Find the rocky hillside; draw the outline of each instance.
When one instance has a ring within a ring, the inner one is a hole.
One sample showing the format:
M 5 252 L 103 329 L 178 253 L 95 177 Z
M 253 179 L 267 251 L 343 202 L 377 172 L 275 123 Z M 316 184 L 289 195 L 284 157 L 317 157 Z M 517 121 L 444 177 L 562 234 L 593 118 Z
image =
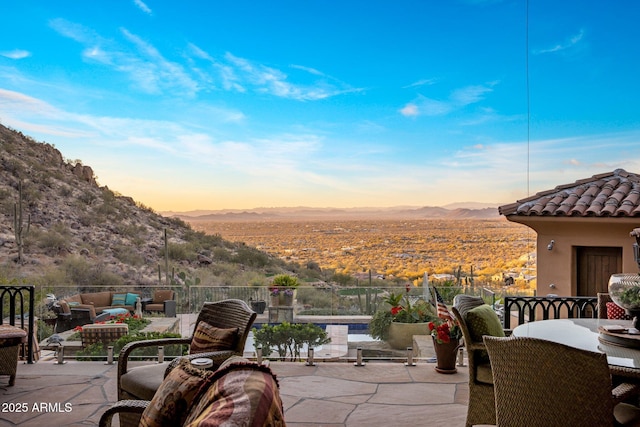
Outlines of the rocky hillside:
M 165 265 L 165 246 L 164 233 L 166 229 L 171 269 L 183 270 L 202 278 L 204 283 L 229 285 L 233 275 L 229 271 L 254 271 L 256 277 L 270 270 L 279 271 L 283 267 L 282 263 L 255 249 L 225 241 L 218 236 L 208 236 L 194 231 L 180 219 L 164 217 L 124 195 L 118 194 L 97 183 L 91 167 L 74 161 L 68 161 L 53 145 L 37 142 L 20 132 L 0 126 L 0 283 L 20 280 L 50 285 L 56 284 L 87 286 L 99 284 L 116 285 L 124 284 L 147 285 L 158 283 L 158 268 Z M 222 277 L 220 271 L 227 271 L 227 277 Z

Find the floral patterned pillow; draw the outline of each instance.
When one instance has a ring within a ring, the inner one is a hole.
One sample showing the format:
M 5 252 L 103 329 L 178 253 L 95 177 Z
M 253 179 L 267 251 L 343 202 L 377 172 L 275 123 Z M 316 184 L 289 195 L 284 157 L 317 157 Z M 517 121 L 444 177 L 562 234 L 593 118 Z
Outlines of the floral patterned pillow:
M 215 372 L 202 370 L 192 366 L 189 360 L 183 359 L 165 378 L 142 415 L 139 423 L 139 427 L 159 427 L 173 425 L 178 426 L 183 424 L 192 405 L 198 396 L 210 386 Z

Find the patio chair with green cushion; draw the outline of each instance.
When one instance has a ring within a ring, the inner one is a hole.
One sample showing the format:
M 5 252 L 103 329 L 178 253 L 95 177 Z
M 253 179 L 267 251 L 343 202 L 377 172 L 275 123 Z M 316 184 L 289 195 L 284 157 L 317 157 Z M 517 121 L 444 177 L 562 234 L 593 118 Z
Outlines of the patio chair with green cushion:
M 166 375 L 177 365 L 180 359 L 209 358 L 214 361 L 214 369 L 230 357 L 235 355 L 242 356 L 246 340 L 257 314 L 242 300 L 229 299 L 216 302 L 208 302 L 204 304 L 198 315 L 195 328 L 192 337 L 186 338 L 169 338 L 132 342 L 124 346 L 119 353 L 117 379 L 118 400 L 133 399 L 150 401 Z M 189 354 L 181 357 L 171 362 L 149 364 L 141 366 L 130 367 L 129 360 L 131 353 L 137 349 L 153 346 L 167 346 L 176 344 L 189 345 Z
M 497 425 L 504 427 L 518 426 L 539 427 L 612 426 L 616 425 L 637 426 L 640 419 L 640 408 L 620 402 L 625 399 L 629 390 L 628 384 L 622 384 L 613 389 L 606 354 L 583 350 L 550 341 L 527 337 L 507 338 L 485 337 L 485 342 L 493 370 Z
M 492 372 L 486 348 L 483 342 L 483 337 L 487 335 L 503 337 L 510 334 L 510 330 L 504 330 L 497 315 L 491 306 L 487 305 L 481 297 L 462 295 L 455 296 L 452 311 L 459 325 L 463 335 L 464 344 L 468 354 L 469 374 L 469 400 L 466 421 L 466 427 L 481 424 L 495 425 L 495 404 Z

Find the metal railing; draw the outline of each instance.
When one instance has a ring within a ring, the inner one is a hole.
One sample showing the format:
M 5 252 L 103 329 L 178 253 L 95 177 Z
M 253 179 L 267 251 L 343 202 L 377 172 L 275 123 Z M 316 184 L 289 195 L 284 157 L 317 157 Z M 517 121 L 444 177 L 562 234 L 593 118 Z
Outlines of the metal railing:
M 597 318 L 597 297 L 586 297 L 572 296 L 568 297 L 546 296 L 518 296 L 512 297 L 508 296 L 504 298 L 504 329 L 511 329 L 511 318 L 517 318 L 518 325 L 524 323 L 542 319 L 542 320 L 564 318 Z
M 9 325 L 19 327 L 27 332 L 27 348 L 26 355 L 27 363 L 31 364 L 34 363 L 34 316 L 32 315 L 34 312 L 35 287 L 32 285 L 24 286 L 0 286 L 0 325 L 7 321 Z

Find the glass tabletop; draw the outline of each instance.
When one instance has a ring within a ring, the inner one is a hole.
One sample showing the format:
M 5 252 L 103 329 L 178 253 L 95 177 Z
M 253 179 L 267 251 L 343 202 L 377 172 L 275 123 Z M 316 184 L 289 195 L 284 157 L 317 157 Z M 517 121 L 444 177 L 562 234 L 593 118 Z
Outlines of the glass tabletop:
M 607 354 L 609 365 L 631 368 L 640 370 L 640 349 L 604 343 L 600 339 L 599 327 L 609 325 L 619 325 L 631 328 L 631 321 L 602 319 L 552 319 L 531 322 L 520 325 L 513 329 L 512 335 L 516 337 L 530 337 L 548 340 L 585 350 Z

